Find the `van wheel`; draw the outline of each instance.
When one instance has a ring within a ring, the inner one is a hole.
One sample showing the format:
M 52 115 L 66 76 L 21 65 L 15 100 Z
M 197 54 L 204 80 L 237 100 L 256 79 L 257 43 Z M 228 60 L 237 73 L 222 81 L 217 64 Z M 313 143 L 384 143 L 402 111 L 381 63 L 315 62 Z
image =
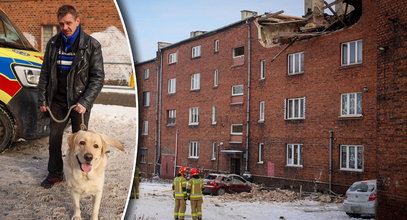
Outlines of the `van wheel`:
M 3 106 L 0 105 L 0 152 L 2 152 L 11 146 L 12 143 L 15 135 L 15 132 L 14 121 L 9 113 L 5 110 Z
M 219 188 L 217 191 L 217 195 L 224 195 L 226 192 L 227 191 L 223 188 Z

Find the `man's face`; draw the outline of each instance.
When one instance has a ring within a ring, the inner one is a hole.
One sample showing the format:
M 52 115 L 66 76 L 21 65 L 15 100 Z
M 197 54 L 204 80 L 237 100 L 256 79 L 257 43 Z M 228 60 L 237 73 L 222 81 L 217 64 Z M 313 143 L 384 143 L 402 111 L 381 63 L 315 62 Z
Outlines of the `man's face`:
M 76 19 L 75 19 L 73 15 L 69 13 L 62 17 L 59 17 L 59 25 L 60 29 L 66 36 L 70 36 L 74 34 L 76 29 L 79 25 L 80 24 L 80 20 L 78 16 Z

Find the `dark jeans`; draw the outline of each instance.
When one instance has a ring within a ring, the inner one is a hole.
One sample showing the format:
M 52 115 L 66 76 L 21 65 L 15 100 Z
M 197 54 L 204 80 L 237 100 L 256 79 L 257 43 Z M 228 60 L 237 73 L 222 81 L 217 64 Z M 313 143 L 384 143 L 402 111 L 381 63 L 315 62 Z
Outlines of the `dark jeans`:
M 49 176 L 57 178 L 61 177 L 63 173 L 63 167 L 62 152 L 61 150 L 63 134 L 69 120 L 71 120 L 72 134 L 80 130 L 80 126 L 82 122 L 81 114 L 80 114 L 73 109 L 70 114 L 69 118 L 64 122 L 58 123 L 51 119 L 50 122 L 49 150 L 49 157 L 48 166 Z M 67 115 L 68 111 L 68 106 L 64 103 L 53 102 L 50 108 L 52 112 L 56 119 L 61 120 Z M 87 128 L 89 122 L 90 114 L 90 110 L 87 110 L 84 116 L 84 122 Z

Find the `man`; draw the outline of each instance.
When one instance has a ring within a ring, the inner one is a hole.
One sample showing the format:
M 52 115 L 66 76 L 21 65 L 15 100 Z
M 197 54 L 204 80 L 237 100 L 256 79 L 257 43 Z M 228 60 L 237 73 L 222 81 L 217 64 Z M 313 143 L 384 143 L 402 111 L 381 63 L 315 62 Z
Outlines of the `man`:
M 186 167 L 181 167 L 178 172 L 178 176 L 174 179 L 172 188 L 173 190 L 173 195 L 175 199 L 174 218 L 176 220 L 183 220 L 185 215 L 186 207 L 187 192 L 186 191 L 186 182 L 185 175 L 188 170 Z
M 39 89 L 39 99 L 40 111 L 46 112 L 48 106 L 56 119 L 61 119 L 66 116 L 70 107 L 74 105 L 74 110 L 68 115 L 71 121 L 73 134 L 78 131 L 82 122 L 81 114 L 84 114 L 84 124 L 87 127 L 93 103 L 103 86 L 104 76 L 103 61 L 101 47 L 100 43 L 95 39 L 84 32 L 80 25 L 80 19 L 75 8 L 70 5 L 63 5 L 58 9 L 57 16 L 58 21 L 61 32 L 50 39 L 47 45 L 42 66 L 38 87 Z M 51 188 L 54 184 L 63 180 L 63 164 L 61 148 L 63 133 L 68 121 L 60 123 L 51 120 L 50 125 L 48 175 L 40 185 L 45 188 Z
M 195 220 L 201 220 L 202 218 L 202 210 L 203 196 L 202 191 L 204 187 L 203 181 L 199 176 L 199 172 L 197 168 L 192 168 L 190 173 L 192 177 L 189 181 L 187 185 L 187 191 L 189 200 L 190 198 L 191 204 L 191 211 L 192 219 Z

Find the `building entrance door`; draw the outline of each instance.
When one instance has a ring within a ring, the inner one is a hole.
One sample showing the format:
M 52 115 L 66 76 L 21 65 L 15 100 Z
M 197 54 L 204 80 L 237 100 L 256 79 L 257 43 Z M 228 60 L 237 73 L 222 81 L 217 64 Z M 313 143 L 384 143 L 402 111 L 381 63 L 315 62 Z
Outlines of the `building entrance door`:
M 240 175 L 240 159 L 238 158 L 231 158 L 231 168 L 230 172 L 236 174 Z
M 163 178 L 173 178 L 174 176 L 174 156 L 162 156 L 161 159 L 161 164 L 160 177 Z

